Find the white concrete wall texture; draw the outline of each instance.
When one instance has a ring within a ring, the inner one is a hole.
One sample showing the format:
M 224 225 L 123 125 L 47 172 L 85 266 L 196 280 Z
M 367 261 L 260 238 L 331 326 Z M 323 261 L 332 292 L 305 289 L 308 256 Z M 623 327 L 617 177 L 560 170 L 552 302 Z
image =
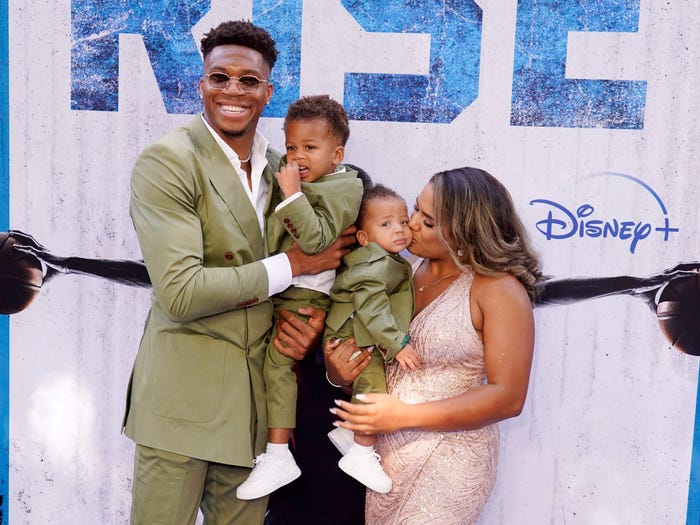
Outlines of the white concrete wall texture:
M 171 128 L 188 121 L 199 109 L 196 85 L 202 70 L 198 42 L 205 31 L 227 19 L 250 18 L 271 30 L 280 48 L 275 97 L 260 125 L 277 150 L 283 149 L 282 120 L 287 104 L 302 95 L 326 93 L 345 104 L 352 122 L 345 160 L 363 167 L 375 180 L 396 188 L 411 204 L 432 172 L 469 165 L 488 170 L 507 186 L 543 262 L 544 272 L 555 279 L 581 278 L 594 284 L 610 276 L 657 276 L 677 264 L 700 260 L 699 206 L 700 12 L 696 1 L 611 0 L 546 2 L 542 0 L 366 1 L 327 0 L 147 2 L 76 0 L 7 1 L 9 33 L 10 227 L 27 232 L 56 254 L 109 259 L 141 258 L 128 210 L 130 168 L 141 149 Z M 521 416 L 503 423 L 497 485 L 480 520 L 484 524 L 697 524 L 700 518 L 698 474 L 692 469 L 696 424 L 699 343 L 675 344 L 663 331 L 652 304 L 659 285 L 582 299 L 573 294 L 566 304 L 537 307 L 535 356 L 527 404 Z M 9 485 L 7 497 L 10 524 L 128 524 L 133 443 L 120 433 L 126 388 L 149 303 L 149 290 L 70 273 L 54 277 L 26 309 L 10 316 Z M 698 310 L 685 308 L 689 323 L 697 324 Z

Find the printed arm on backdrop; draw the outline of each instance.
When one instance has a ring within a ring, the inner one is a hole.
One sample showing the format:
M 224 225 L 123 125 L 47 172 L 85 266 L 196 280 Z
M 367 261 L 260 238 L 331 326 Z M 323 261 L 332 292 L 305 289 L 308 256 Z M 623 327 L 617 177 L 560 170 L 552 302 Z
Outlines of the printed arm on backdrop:
M 660 273 L 646 277 L 623 276 L 549 279 L 545 283 L 543 291 L 536 300 L 538 305 L 564 305 L 586 300 L 616 295 L 627 295 L 642 299 L 655 316 L 661 331 L 671 346 L 689 355 L 700 356 L 700 262 L 690 262 L 678 264 Z
M 19 230 L 9 230 L 9 235 L 15 239 L 14 249 L 33 256 L 46 265 L 44 284 L 59 274 L 76 274 L 92 276 L 106 279 L 121 284 L 139 287 L 150 287 L 151 283 L 144 262 L 140 260 L 117 260 L 79 257 L 75 256 L 60 256 L 53 253 L 41 244 L 32 236 Z
M 563 278 L 557 278 L 547 277 L 543 284 L 542 290 L 536 299 L 536 306 L 565 305 L 587 300 L 616 295 L 627 295 L 641 297 L 655 312 L 657 305 L 657 293 L 661 288 L 678 279 L 698 277 L 700 269 L 700 260 L 678 264 L 659 273 L 645 277 L 623 276 Z

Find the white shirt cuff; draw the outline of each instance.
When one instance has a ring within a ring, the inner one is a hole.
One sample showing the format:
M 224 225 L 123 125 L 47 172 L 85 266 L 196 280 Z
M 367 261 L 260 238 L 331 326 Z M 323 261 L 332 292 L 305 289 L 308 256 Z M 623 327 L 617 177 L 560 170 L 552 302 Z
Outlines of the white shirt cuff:
M 298 198 L 304 194 L 301 192 L 296 192 L 277 205 L 275 208 L 275 212 L 279 211 L 281 209 L 290 203 Z
M 261 260 L 267 271 L 269 287 L 268 292 L 268 296 L 270 297 L 284 290 L 290 286 L 292 281 L 292 274 L 291 265 L 286 254 L 282 253 Z

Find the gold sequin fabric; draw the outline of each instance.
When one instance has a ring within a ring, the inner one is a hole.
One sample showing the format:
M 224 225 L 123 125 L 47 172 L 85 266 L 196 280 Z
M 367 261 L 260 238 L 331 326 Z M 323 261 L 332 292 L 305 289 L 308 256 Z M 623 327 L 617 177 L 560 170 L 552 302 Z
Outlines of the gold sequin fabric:
M 393 490 L 387 494 L 380 494 L 368 489 L 366 503 L 366 524 L 374 525 L 474 524 L 492 490 L 495 479 L 499 437 L 497 425 L 490 425 L 477 430 L 446 432 L 406 430 L 379 436 L 377 446 L 385 470 L 393 481 Z M 403 371 L 397 362 L 387 365 L 387 384 L 389 393 L 410 404 L 449 398 L 477 387 L 485 382 L 484 348 L 471 322 L 469 294 L 474 274 L 470 271 L 460 276 L 437 298 L 414 318 L 410 327 L 411 340 L 421 359 L 421 368 L 416 371 Z

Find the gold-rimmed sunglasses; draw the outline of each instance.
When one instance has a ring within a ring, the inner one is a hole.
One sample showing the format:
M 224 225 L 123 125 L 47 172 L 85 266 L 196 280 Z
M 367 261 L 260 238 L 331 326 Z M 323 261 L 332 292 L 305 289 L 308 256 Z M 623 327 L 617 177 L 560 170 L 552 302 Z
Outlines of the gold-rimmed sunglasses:
M 209 86 L 213 89 L 224 91 L 234 86 L 239 90 L 249 93 L 254 93 L 258 91 L 262 85 L 266 84 L 270 80 L 266 79 L 261 79 L 253 75 L 243 75 L 238 77 L 234 76 L 230 76 L 222 72 L 213 72 L 205 75 L 208 81 Z

